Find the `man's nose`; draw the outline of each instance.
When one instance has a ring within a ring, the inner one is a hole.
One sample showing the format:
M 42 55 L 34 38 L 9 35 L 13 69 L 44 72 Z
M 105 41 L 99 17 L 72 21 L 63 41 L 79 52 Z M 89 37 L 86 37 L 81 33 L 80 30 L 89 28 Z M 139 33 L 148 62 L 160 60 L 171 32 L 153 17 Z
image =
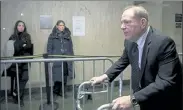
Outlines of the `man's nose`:
M 121 24 L 121 29 L 124 30 L 125 29 L 125 25 L 123 24 Z

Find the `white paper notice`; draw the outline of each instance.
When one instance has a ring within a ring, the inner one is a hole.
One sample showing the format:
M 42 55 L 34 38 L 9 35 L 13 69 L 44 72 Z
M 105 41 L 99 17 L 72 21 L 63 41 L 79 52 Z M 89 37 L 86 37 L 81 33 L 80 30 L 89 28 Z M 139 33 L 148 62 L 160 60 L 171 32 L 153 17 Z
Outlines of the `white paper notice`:
M 73 16 L 73 36 L 85 36 L 85 17 L 83 16 Z

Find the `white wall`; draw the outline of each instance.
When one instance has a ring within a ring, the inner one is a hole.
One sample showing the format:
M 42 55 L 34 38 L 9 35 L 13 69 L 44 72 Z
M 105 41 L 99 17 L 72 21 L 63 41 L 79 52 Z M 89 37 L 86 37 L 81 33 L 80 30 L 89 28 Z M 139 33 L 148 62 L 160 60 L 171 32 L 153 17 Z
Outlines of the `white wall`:
M 53 19 L 53 25 L 55 25 L 57 20 L 61 19 L 65 21 L 67 26 L 72 32 L 72 16 L 85 16 L 86 20 L 86 35 L 83 37 L 78 37 L 72 36 L 73 43 L 74 47 L 74 51 L 75 55 L 92 55 L 96 56 L 105 55 L 115 55 L 120 56 L 124 47 L 123 45 L 124 38 L 122 32 L 120 28 L 120 18 L 122 13 L 122 9 L 133 2 L 117 1 L 60 1 L 62 2 L 56 1 L 46 1 L 42 2 L 38 1 L 30 2 L 2 2 L 2 23 L 1 27 L 7 28 L 3 31 L 2 29 L 1 48 L 2 51 L 5 43 L 11 34 L 15 23 L 19 19 L 25 21 L 29 32 L 32 38 L 32 42 L 34 43 L 34 53 L 35 55 L 44 53 L 46 46 L 48 37 L 52 29 L 44 30 L 39 29 L 39 16 L 45 14 L 52 15 Z M 41 65 L 42 69 L 40 70 L 38 64 L 31 64 L 30 80 L 32 84 L 37 84 L 45 81 L 44 74 L 44 65 Z M 103 67 L 102 62 L 96 62 L 95 68 L 96 69 L 94 73 L 93 67 L 93 63 L 91 62 L 86 63 L 84 72 L 85 76 L 85 80 L 89 80 L 93 75 L 93 74 L 98 75 L 103 74 Z M 78 83 L 82 82 L 83 76 L 83 67 L 82 62 L 78 63 L 75 63 L 76 77 L 75 82 Z M 106 62 L 106 69 L 110 66 L 109 62 Z M 21 13 L 24 13 L 24 16 L 20 16 Z
M 1 36 L 1 50 L 3 50 L 4 43 L 6 42 L 12 32 L 13 27 L 16 20 L 20 19 L 25 21 L 27 25 L 29 31 L 32 36 L 32 40 L 34 44 L 34 54 L 42 54 L 45 50 L 47 39 L 49 34 L 52 30 L 39 30 L 39 15 L 44 14 L 51 14 L 53 17 L 53 26 L 58 19 L 64 19 L 68 27 L 72 30 L 72 16 L 77 15 L 86 16 L 86 36 L 82 37 L 73 37 L 74 49 L 75 54 L 80 55 L 116 55 L 120 56 L 122 54 L 123 46 L 123 40 L 124 40 L 122 32 L 120 29 L 120 17 L 122 13 L 122 9 L 129 4 L 132 4 L 132 2 L 112 1 L 88 1 L 78 2 L 73 1 L 63 2 L 55 1 L 53 2 L 49 1 L 47 2 L 23 2 L 19 3 L 7 2 L 2 2 L 2 16 L 1 27 L 5 27 L 7 29 L 2 31 Z M 179 52 L 182 50 L 180 45 L 182 45 L 182 33 L 181 29 L 176 29 L 174 20 L 175 16 L 174 13 L 181 13 L 182 7 L 181 2 L 165 2 L 161 3 L 155 2 L 148 2 L 148 3 L 141 4 L 148 10 L 149 14 L 150 25 L 159 30 L 172 37 L 178 45 L 177 48 Z M 32 65 L 30 79 L 32 84 L 36 84 L 42 82 L 44 83 L 44 71 L 45 70 L 41 69 L 42 77 L 40 81 L 39 69 L 37 64 Z M 76 70 L 77 74 L 76 81 L 77 83 L 82 81 L 83 76 L 82 69 L 82 63 L 76 65 Z M 85 71 L 86 79 L 91 78 L 93 71 L 91 67 L 92 63 L 87 64 Z M 124 79 L 130 79 L 130 66 L 124 72 Z M 96 74 L 101 74 L 102 69 L 101 62 L 96 65 Z M 85 6 L 91 12 L 90 16 L 86 10 L 83 10 Z M 20 16 L 20 13 L 24 13 L 25 16 Z M 109 67 L 109 63 L 107 63 L 107 67 Z M 162 5 L 166 3 L 168 5 Z M 115 61 L 116 59 L 112 59 Z
M 148 1 L 150 2 L 148 2 L 141 4 L 142 6 L 146 8 L 149 14 L 149 24 L 158 30 L 160 30 L 161 32 L 162 28 L 162 3 L 160 2 L 153 1 L 155 2 Z
M 177 45 L 177 50 L 178 52 L 182 52 L 182 28 L 175 28 L 175 15 L 176 13 L 181 14 L 182 14 L 182 2 L 180 1 L 172 2 L 174 1 L 168 1 L 164 2 L 164 4 L 166 6 L 163 7 L 162 20 L 162 31 L 167 35 L 173 38 L 175 42 Z

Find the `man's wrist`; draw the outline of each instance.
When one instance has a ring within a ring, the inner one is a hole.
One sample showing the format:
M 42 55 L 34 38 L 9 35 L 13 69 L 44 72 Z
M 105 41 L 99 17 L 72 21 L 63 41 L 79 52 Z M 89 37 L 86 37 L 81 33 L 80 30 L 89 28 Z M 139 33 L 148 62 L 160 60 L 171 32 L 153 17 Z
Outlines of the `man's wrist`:
M 138 103 L 135 97 L 134 96 L 133 94 L 131 97 L 131 102 L 133 106 L 137 106 L 138 104 Z

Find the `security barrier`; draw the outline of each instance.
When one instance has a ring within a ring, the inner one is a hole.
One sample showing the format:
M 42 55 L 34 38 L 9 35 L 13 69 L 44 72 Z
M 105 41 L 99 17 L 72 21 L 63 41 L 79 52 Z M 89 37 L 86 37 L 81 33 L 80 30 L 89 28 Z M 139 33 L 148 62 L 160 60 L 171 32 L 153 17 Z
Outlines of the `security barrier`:
M 105 83 L 100 85 L 103 85 L 98 88 L 101 89 L 96 92 L 95 86 L 89 91 L 90 90 L 85 91 L 85 85 L 86 85 L 90 86 L 90 82 L 85 82 L 85 80 L 82 80 L 83 84 L 82 82 L 77 89 L 74 82 L 72 84 L 72 100 L 69 101 L 71 102 L 72 101 L 72 106 L 71 108 L 71 104 L 67 105 L 65 105 L 65 103 L 64 92 L 62 93 L 63 97 L 62 100 L 59 100 L 59 103 L 62 102 L 61 106 L 55 101 L 53 93 L 50 91 L 53 91 L 52 83 L 53 82 L 49 80 L 52 79 L 52 69 L 48 70 L 48 68 L 52 68 L 54 62 L 62 62 L 62 63 L 66 61 L 78 62 L 82 62 L 83 63 L 83 75 L 87 74 L 88 73 L 84 73 L 84 69 L 85 67 L 84 62 L 91 61 L 93 62 L 92 66 L 94 67 L 96 61 L 101 61 L 103 62 L 103 66 L 105 69 L 105 61 L 109 61 L 112 65 L 113 64 L 112 60 L 106 57 L 96 57 L 86 58 L 88 57 L 82 58 L 61 58 L 41 59 L 29 59 L 32 57 L 26 57 L 28 58 L 22 60 L 20 56 L 17 60 L 13 59 L 12 60 L 8 59 L 1 60 L 1 65 L 5 65 L 2 67 L 6 70 L 4 71 L 5 75 L 5 80 L 7 76 L 6 65 L 10 63 L 15 63 L 16 65 L 17 88 L 19 89 L 19 83 L 18 64 L 21 63 L 28 63 L 28 64 L 30 68 L 31 63 L 38 63 L 41 68 L 41 63 L 44 63 L 45 65 L 46 86 L 46 92 L 47 100 L 43 100 L 43 86 L 40 86 L 40 103 L 39 101 L 40 106 L 36 109 L 45 110 L 72 110 L 91 110 L 84 105 L 86 103 L 84 99 L 85 95 L 106 93 L 107 101 L 108 102 L 103 102 L 103 104 L 94 106 L 97 108 L 92 108 L 92 110 L 101 110 L 111 109 L 112 105 L 111 106 L 111 101 L 114 99 L 112 95 L 113 93 L 114 84 L 109 84 L 105 82 Z M 20 98 L 18 97 L 18 105 L 16 105 L 17 109 L 14 108 L 15 106 L 12 109 L 8 100 L 8 95 L 7 90 L 8 92 L 7 85 L 7 81 L 5 81 L 5 103 L 3 104 L 1 103 L 0 105 L 5 105 L 3 109 L 1 110 L 33 110 L 35 109 L 34 105 L 32 101 L 32 89 L 30 80 L 29 82 L 29 88 L 28 86 L 29 92 L 29 101 L 28 106 L 29 104 L 29 109 L 20 107 Z M 123 87 L 122 89 L 123 82 L 122 81 L 123 77 L 122 73 L 120 76 L 119 83 L 120 87 L 119 88 L 119 96 L 121 96 Z M 182 53 L 178 53 L 181 60 L 182 62 Z M 95 68 L 93 68 L 93 72 L 96 72 Z M 40 72 L 41 74 L 41 70 L 39 67 L 39 74 Z M 17 95 L 20 96 L 20 90 Z M 93 104 L 96 100 L 93 100 L 92 103 Z M 64 89 L 62 85 L 62 90 L 64 91 Z M 94 73 L 92 77 L 96 76 L 95 75 Z M 41 77 L 41 75 L 40 73 L 40 77 Z M 46 103 L 43 102 L 47 101 L 46 102 Z M 69 108 L 66 107 L 70 106 L 69 107 Z M 41 56 L 36 56 L 39 57 Z M 50 76 L 48 75 L 51 74 Z
M 41 58 L 35 59 L 30 59 L 32 58 L 28 57 L 25 59 L 21 59 L 21 57 L 17 59 L 7 59 L 1 60 L 1 65 L 4 65 L 5 80 L 7 76 L 7 71 L 6 64 L 11 63 L 15 63 L 16 65 L 16 75 L 17 79 L 16 80 L 17 84 L 18 96 L 18 104 L 14 106 L 12 110 L 34 110 L 35 108 L 32 99 L 32 92 L 31 81 L 28 81 L 29 88 L 29 99 L 28 106 L 25 104 L 27 108 L 21 107 L 20 104 L 20 98 L 19 75 L 18 64 L 23 63 L 28 63 L 28 68 L 29 74 L 30 76 L 30 65 L 32 65 L 32 63 L 38 63 L 39 65 L 39 73 L 41 73 L 41 63 L 44 63 L 45 67 L 46 91 L 47 100 L 43 100 L 44 95 L 43 90 L 43 86 L 40 85 L 40 100 L 39 102 L 40 106 L 35 109 L 46 110 L 82 110 L 82 108 L 89 110 L 84 104 L 86 103 L 84 99 L 85 95 L 91 94 L 92 96 L 92 105 L 96 101 L 93 97 L 93 94 L 98 94 L 102 93 L 103 94 L 108 94 L 106 95 L 105 95 L 107 99 L 104 101 L 108 101 L 100 104 L 101 105 L 105 103 L 110 103 L 113 98 L 112 94 L 113 96 L 114 83 L 108 84 L 109 83 L 102 84 L 102 86 L 97 87 L 97 85 L 92 87 L 92 89 L 88 89 L 88 92 L 84 92 L 83 86 L 85 85 L 89 85 L 90 83 L 83 80 L 79 87 L 77 89 L 75 82 L 72 83 L 72 100 L 69 100 L 70 105 L 69 103 L 67 106 L 67 102 L 64 101 L 68 99 L 64 99 L 64 92 L 62 92 L 62 99 L 56 102 L 56 99 L 52 91 L 53 91 L 53 86 L 52 88 L 53 82 L 49 80 L 53 78 L 52 73 L 52 69 L 54 61 L 55 62 L 64 62 L 69 61 L 73 62 L 73 71 L 74 69 L 74 63 L 77 62 L 81 62 L 83 63 L 83 75 L 85 75 L 88 73 L 84 73 L 84 69 L 85 67 L 84 63 L 89 61 L 94 63 L 90 66 L 93 66 L 93 72 L 96 72 L 95 67 L 95 61 L 99 61 L 103 62 L 103 74 L 106 67 L 105 68 L 105 63 L 106 61 L 110 62 L 111 66 L 113 64 L 112 60 L 106 57 L 101 57 L 81 58 L 53 58 L 39 59 Z M 11 104 L 8 100 L 8 96 L 7 81 L 5 81 L 5 98 L 4 109 L 7 110 L 11 110 Z M 119 81 L 120 85 L 119 94 L 123 93 L 122 92 L 122 80 L 121 77 Z M 65 90 L 63 83 L 62 84 L 62 90 L 65 91 L 64 88 Z M 95 109 L 100 105 L 96 105 L 96 108 L 92 108 L 93 110 L 97 110 Z M 78 90 L 77 96 L 75 96 L 77 91 L 75 90 Z M 96 73 L 94 73 L 92 77 L 94 77 Z M 60 101 L 63 104 L 59 105 Z M 15 109 L 15 106 L 19 108 Z M 39 74 L 41 79 L 41 74 Z M 63 78 L 63 73 L 62 75 L 62 80 Z M 83 101 L 83 102 L 80 101 L 84 100 Z M 43 102 L 47 101 L 46 102 L 46 103 Z M 99 89 L 101 90 L 96 90 Z M 81 105 L 82 102 L 82 107 Z M 72 103 L 72 108 L 71 106 Z

